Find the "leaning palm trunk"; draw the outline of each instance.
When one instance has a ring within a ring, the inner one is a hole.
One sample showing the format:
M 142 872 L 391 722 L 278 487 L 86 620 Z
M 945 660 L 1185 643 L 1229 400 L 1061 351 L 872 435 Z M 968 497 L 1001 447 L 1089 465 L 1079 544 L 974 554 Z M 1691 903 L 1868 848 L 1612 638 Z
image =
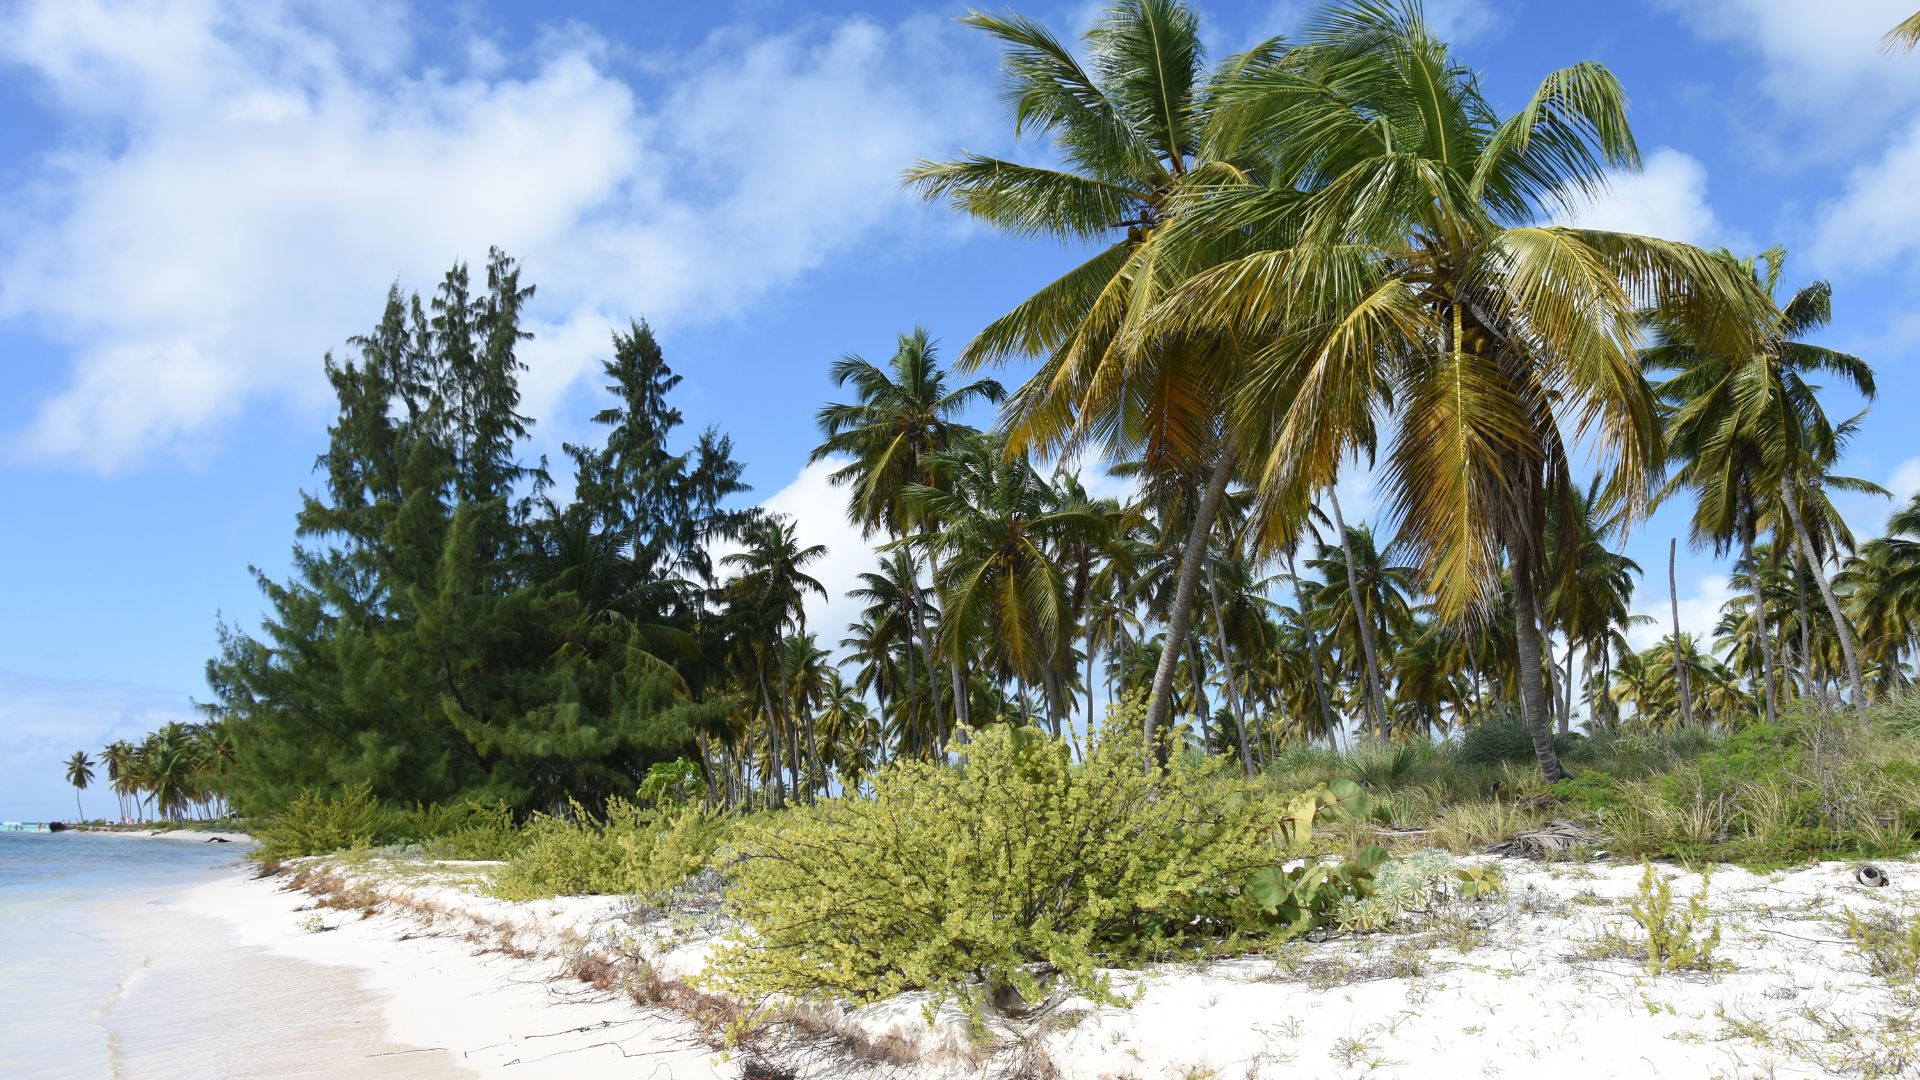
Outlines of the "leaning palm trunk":
M 1205 560 L 1210 533 L 1234 470 L 1235 454 L 1230 446 L 1223 450 L 1197 508 L 1180 566 L 1165 640 L 1155 674 L 1144 724 L 1144 738 L 1150 751 L 1149 767 L 1166 764 L 1169 752 L 1165 737 L 1170 715 L 1174 677 L 1190 626 L 1201 568 Z
M 1287 548 L 1288 573 L 1291 580 L 1301 623 L 1306 637 L 1315 694 L 1330 739 L 1337 739 L 1338 721 L 1332 708 L 1324 670 L 1321 662 L 1318 638 L 1309 618 L 1305 598 L 1297 574 L 1293 548 Z
M 1765 716 L 1768 723 L 1777 723 L 1777 707 L 1773 658 L 1759 567 L 1754 563 L 1753 548 L 1753 512 L 1750 506 L 1746 509 L 1746 520 L 1741 531 L 1743 554 L 1748 569 L 1754 608 L 1756 643 L 1760 654 L 1764 692 Z
M 1534 568 L 1530 557 L 1515 550 L 1513 561 L 1515 624 L 1520 705 L 1544 780 L 1549 784 L 1567 776 L 1554 748 L 1545 679 Z
M 1693 727 L 1688 667 L 1681 653 L 1675 562 L 1677 547 L 1677 538 L 1670 538 L 1669 572 L 1670 601 L 1672 617 L 1672 656 L 1676 677 L 1679 705 L 1683 726 Z
M 1236 683 L 1231 651 L 1228 647 L 1223 615 L 1220 604 L 1217 580 L 1209 574 L 1209 593 L 1217 639 L 1219 643 L 1228 702 L 1234 718 L 1239 751 L 1243 768 L 1249 776 L 1254 775 L 1255 769 L 1247 735 L 1246 722 L 1246 712 Z
M 1367 696 L 1370 717 L 1376 737 L 1384 742 L 1388 732 L 1383 700 L 1383 681 L 1380 670 L 1373 626 L 1363 603 L 1357 575 L 1357 568 L 1337 496 L 1329 487 L 1328 494 L 1347 570 L 1347 583 L 1362 644 L 1366 668 Z
M 1831 584 L 1824 572 L 1816 572 L 1814 576 L 1835 627 L 1846 667 L 1853 700 L 1853 711 L 1863 724 L 1866 719 L 1866 705 L 1859 662 L 1851 630 L 1832 590 Z M 1788 510 L 1802 558 L 1812 564 L 1812 545 L 1798 501 L 1794 498 L 1787 478 L 1783 476 L 1781 482 L 1781 493 Z
M 1813 654 L 1810 639 L 1810 617 L 1804 581 L 1809 570 L 1805 555 L 1795 544 L 1795 589 L 1799 626 L 1802 684 L 1823 714 L 1829 709 L 1824 686 L 1815 679 Z

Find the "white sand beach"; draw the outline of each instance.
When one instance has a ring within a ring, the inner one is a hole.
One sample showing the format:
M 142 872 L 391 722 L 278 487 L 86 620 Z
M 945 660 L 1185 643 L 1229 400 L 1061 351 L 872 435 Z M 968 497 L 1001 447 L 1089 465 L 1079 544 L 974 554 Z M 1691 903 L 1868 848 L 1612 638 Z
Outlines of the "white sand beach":
M 770 1041 L 767 1060 L 800 1076 L 1050 1076 L 1080 1080 L 1173 1077 L 1751 1077 L 1912 1075 L 1920 1064 L 1913 995 L 1872 973 L 1840 923 L 1845 911 L 1910 916 L 1920 909 L 1920 861 L 1882 863 L 1892 881 L 1879 889 L 1856 884 L 1853 864 L 1833 863 L 1766 875 L 1723 866 L 1713 872 L 1708 906 L 1722 936 L 1713 971 L 1650 976 L 1638 959 L 1589 957 L 1609 933 L 1637 933 L 1625 911 L 1643 872 L 1637 864 L 1500 862 L 1508 884 L 1504 897 L 1433 912 L 1412 931 L 1293 942 L 1265 954 L 1117 977 L 1141 996 L 1127 1009 L 1058 1001 L 1036 1020 L 993 1022 L 993 1046 L 968 1043 L 962 1018 L 947 1009 L 930 1029 L 911 996 L 857 1011 L 814 1010 L 790 1032 L 789 1057 Z M 659 989 L 696 974 L 718 924 L 714 917 L 631 920 L 622 901 L 601 897 L 510 903 L 474 894 L 469 865 L 392 867 L 371 861 L 308 882 L 343 905 L 315 907 L 313 894 L 287 890 L 289 878 L 228 877 L 190 892 L 182 907 L 229 921 L 241 942 L 287 957 L 351 969 L 382 1002 L 387 1039 L 409 1047 L 434 1048 L 474 1075 L 523 1077 L 738 1076 L 748 1056 L 728 1056 L 696 1019 L 581 982 L 579 956 L 645 954 L 653 998 L 698 1000 Z M 1701 875 L 1663 866 L 1678 906 L 1698 890 Z

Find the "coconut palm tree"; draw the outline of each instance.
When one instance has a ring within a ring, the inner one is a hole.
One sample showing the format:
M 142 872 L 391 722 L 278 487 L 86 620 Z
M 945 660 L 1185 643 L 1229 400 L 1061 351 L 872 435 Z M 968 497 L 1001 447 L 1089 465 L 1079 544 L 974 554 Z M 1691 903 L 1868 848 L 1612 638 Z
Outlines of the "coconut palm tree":
M 1562 736 L 1569 732 L 1574 685 L 1572 655 L 1576 648 L 1585 647 L 1590 663 L 1596 651 L 1600 656 L 1601 684 L 1606 685 L 1612 645 L 1618 638 L 1617 630 L 1630 624 L 1634 577 L 1641 571 L 1636 562 L 1606 546 L 1615 528 L 1600 513 L 1600 487 L 1597 479 L 1583 492 L 1577 491 L 1549 518 L 1548 559 L 1555 578 L 1546 603 L 1550 622 L 1565 633 L 1568 643 L 1567 672 L 1559 725 Z
M 1831 320 L 1831 287 L 1819 281 L 1800 289 L 1782 306 L 1772 304 L 1786 255 L 1774 248 L 1741 265 L 1767 303 L 1757 332 L 1748 342 L 1703 342 L 1660 312 L 1653 318 L 1659 342 L 1642 357 L 1648 368 L 1672 373 L 1658 390 L 1672 411 L 1669 433 L 1673 454 L 1681 463 L 1666 490 L 1690 489 L 1699 499 L 1692 522 L 1693 537 L 1722 553 L 1737 543 L 1744 561 L 1751 564 L 1757 533 L 1770 506 L 1784 509 L 1803 559 L 1817 568 L 1802 509 L 1813 479 L 1833 460 L 1844 435 L 1829 422 L 1807 377 L 1817 373 L 1834 377 L 1870 400 L 1875 390 L 1872 370 L 1858 358 L 1800 340 Z M 1768 720 L 1777 717 L 1775 677 L 1764 602 L 1753 608 Z M 1856 710 L 1864 716 L 1864 692 L 1850 629 L 1837 625 Z M 1844 624 L 1836 599 L 1819 574 L 1830 615 Z
M 1920 495 L 1888 520 L 1887 535 L 1865 542 L 1856 556 L 1848 560 L 1835 580 L 1835 587 L 1844 599 L 1849 621 L 1861 631 L 1863 653 L 1880 670 L 1883 687 L 1890 688 L 1904 681 L 1903 657 L 1920 645 Z
M 75 788 L 77 820 L 85 820 L 80 798 L 80 793 L 90 785 L 95 775 L 93 769 L 94 763 L 84 751 L 77 751 L 67 760 L 65 774 L 67 782 Z
M 1156 334 L 1198 334 L 1231 326 L 1248 347 L 1230 409 L 1259 440 L 1247 444 L 1264 517 L 1283 534 L 1352 454 L 1372 455 L 1383 414 L 1395 416 L 1382 474 L 1388 504 L 1401 523 L 1398 542 L 1420 562 L 1443 620 L 1465 619 L 1501 598 L 1502 561 L 1512 568 L 1521 704 L 1544 776 L 1558 779 L 1542 660 L 1543 539 L 1548 506 L 1569 497 L 1568 433 L 1584 433 L 1601 452 L 1607 502 L 1637 512 L 1661 458 L 1660 420 L 1636 359 L 1642 308 L 1659 299 L 1683 295 L 1701 334 L 1732 337 L 1747 330 L 1750 285 L 1729 261 L 1683 244 L 1626 234 L 1533 224 L 1604 186 L 1610 171 L 1638 164 L 1620 86 L 1604 68 L 1584 63 L 1549 74 L 1519 113 L 1503 119 L 1483 96 L 1479 79 L 1427 31 L 1416 4 L 1356 0 L 1324 9 L 1295 48 L 1219 90 L 1215 114 L 1271 150 L 1278 165 L 1264 180 L 1191 191 L 1169 227 L 1168 262 L 1191 249 L 1195 265 L 1144 322 Z
M 935 482 L 926 459 L 977 433 L 958 419 L 973 404 L 999 402 L 1004 395 L 1000 383 L 987 378 L 952 387 L 939 363 L 937 346 L 924 328 L 900 335 L 895 353 L 884 369 L 852 353 L 835 360 L 830 373 L 836 386 L 853 386 L 855 402 L 825 405 L 816 416 L 823 439 L 811 454 L 810 462 L 836 456 L 852 459 L 829 477 L 834 484 L 851 488 L 848 515 L 868 537 L 879 531 L 898 540 L 913 526 L 929 532 L 939 524 L 930 520 L 908 521 L 903 512 L 900 495 L 908 485 L 926 485 Z M 915 608 L 913 625 L 922 649 L 923 670 L 933 670 L 932 619 L 915 569 L 906 579 Z M 937 728 L 945 730 L 936 683 L 930 678 L 923 683 Z M 960 672 L 953 671 L 956 708 L 960 707 Z
M 941 634 L 942 651 L 953 657 L 973 642 L 984 648 L 996 681 L 1014 680 L 1022 692 L 1063 674 L 1056 666 L 1061 635 L 1071 633 L 1067 579 L 1056 556 L 1064 542 L 1077 533 L 1100 528 L 1101 515 L 1085 502 L 1063 503 L 1022 455 L 1010 455 L 999 437 L 982 436 L 929 459 L 940 485 L 907 485 L 901 501 L 916 518 L 942 521 L 940 532 L 906 542 L 925 544 L 937 557 L 935 579 L 944 616 Z M 1048 709 L 1055 735 L 1060 734 L 1062 717 L 1056 707 Z
M 779 516 L 768 516 L 750 525 L 744 534 L 745 550 L 725 555 L 721 564 L 738 570 L 732 589 L 757 628 L 751 648 L 768 714 L 772 749 L 777 760 L 780 748 L 778 728 L 783 719 L 788 726 L 790 741 L 794 727 L 784 642 L 788 626 L 805 633 L 805 602 L 807 595 L 827 596 L 824 586 L 804 570 L 825 556 L 828 550 L 822 545 L 801 546 L 791 521 Z M 770 653 L 777 669 L 782 698 L 778 717 L 769 687 L 766 656 Z M 795 785 L 799 782 L 798 749 L 789 742 L 788 754 Z M 818 760 L 810 718 L 805 723 L 809 757 Z M 782 802 L 776 759 L 774 802 L 776 809 Z
M 1116 460 L 1140 459 L 1156 475 L 1193 478 L 1198 492 L 1167 610 L 1168 630 L 1148 701 L 1145 725 L 1148 745 L 1164 756 L 1159 736 L 1170 716 L 1175 669 L 1186 649 L 1213 521 L 1241 456 L 1225 404 L 1235 380 L 1241 348 L 1231 328 L 1196 334 L 1153 335 L 1128 344 L 1127 329 L 1178 276 L 1158 260 L 1160 237 L 1187 193 L 1262 175 L 1267 156 L 1212 111 L 1221 88 L 1277 55 L 1277 42 L 1264 43 L 1209 70 L 1195 14 L 1176 0 L 1115 0 L 1085 37 L 1086 63 L 1044 27 L 1020 16 L 973 13 L 965 21 L 999 41 L 1017 133 L 1050 137 L 1060 166 L 1030 165 L 972 154 L 947 162 L 923 161 L 908 171 L 905 182 L 921 194 L 1015 235 L 1040 235 L 1098 246 L 1095 254 L 980 331 L 960 359 L 963 368 L 1021 355 L 1043 358 L 1042 367 L 1009 400 L 1004 418 L 1010 450 L 1056 453 L 1098 443 Z

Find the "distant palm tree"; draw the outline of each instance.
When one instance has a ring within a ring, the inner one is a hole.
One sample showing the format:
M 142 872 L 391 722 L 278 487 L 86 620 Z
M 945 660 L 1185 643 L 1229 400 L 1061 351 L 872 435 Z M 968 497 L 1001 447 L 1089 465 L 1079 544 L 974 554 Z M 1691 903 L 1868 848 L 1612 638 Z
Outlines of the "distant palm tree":
M 94 777 L 93 762 L 84 751 L 77 751 L 66 761 L 66 781 L 76 789 L 76 808 L 79 820 L 85 820 L 84 812 L 80 800 L 80 792 L 91 784 Z
M 804 602 L 808 595 L 828 596 L 822 584 L 804 571 L 827 554 L 823 545 L 801 546 L 792 522 L 780 517 L 767 517 L 750 526 L 744 536 L 746 549 L 723 557 L 722 564 L 738 569 L 739 575 L 730 585 L 744 618 L 754 626 L 755 639 L 748 647 L 755 658 L 763 700 L 769 715 L 771 747 L 777 760 L 780 746 L 777 728 L 784 718 L 791 741 L 793 722 L 784 640 L 789 625 L 805 634 Z M 783 691 L 778 715 L 769 687 L 766 659 L 770 653 L 779 670 L 778 683 Z M 798 748 L 789 743 L 790 768 L 797 786 L 799 778 Z M 806 723 L 809 757 L 818 760 L 810 719 Z M 782 799 L 776 759 L 774 766 L 774 807 L 780 806 Z
M 1807 285 L 1775 309 L 1772 304 L 1786 252 L 1774 248 L 1742 264 L 1770 310 L 1757 338 L 1738 348 L 1702 341 L 1664 317 L 1655 316 L 1659 342 L 1642 354 L 1646 367 L 1673 373 L 1657 390 L 1672 412 L 1668 430 L 1671 455 L 1681 463 L 1666 490 L 1692 489 L 1698 500 L 1692 523 L 1693 539 L 1711 543 L 1720 554 L 1737 545 L 1745 562 L 1753 564 L 1753 547 L 1764 515 L 1777 508 L 1786 515 L 1809 563 L 1814 562 L 1802 507 L 1813 486 L 1810 473 L 1830 462 L 1832 446 L 1844 436 L 1826 417 L 1809 376 L 1829 375 L 1870 400 L 1876 391 L 1871 368 L 1858 358 L 1800 340 L 1831 320 L 1831 287 L 1823 281 Z M 1776 685 L 1766 611 L 1756 592 L 1755 629 L 1768 721 L 1777 718 Z M 1865 709 L 1864 693 L 1851 632 L 1837 625 L 1857 712 Z M 1831 615 L 1840 619 L 1837 600 L 1822 587 Z
M 909 520 L 900 497 L 906 486 L 934 484 L 927 459 L 977 432 L 958 418 L 973 404 L 998 402 L 1004 396 L 1001 384 L 988 378 L 951 387 L 939 362 L 937 346 L 924 328 L 900 335 L 895 353 L 885 368 L 850 353 L 835 361 L 830 373 L 837 387 L 851 385 L 857 396 L 856 402 L 828 404 L 816 416 L 823 440 L 812 453 L 810 462 L 836 455 L 853 459 L 830 476 L 832 484 L 852 487 L 847 516 L 868 536 L 879 530 L 898 540 L 913 526 L 930 533 L 939 523 L 927 519 Z M 932 618 L 914 566 L 904 580 L 914 607 L 913 626 L 928 674 L 933 664 Z M 936 729 L 945 730 L 936 683 L 930 677 L 923 682 Z M 955 721 L 963 720 L 964 698 L 957 692 L 963 678 L 957 666 L 953 671 Z
M 941 642 L 943 651 L 954 657 L 969 642 L 985 643 L 996 678 L 1011 678 L 1023 687 L 1044 687 L 1062 653 L 1058 637 L 1071 631 L 1067 581 L 1055 556 L 1063 542 L 1075 533 L 1099 529 L 1103 518 L 1089 503 L 1063 503 L 1023 456 L 1009 456 L 1001 439 L 984 436 L 932 459 L 941 486 L 909 485 L 902 497 L 911 514 L 943 521 L 943 529 L 925 541 L 946 557 L 935 574 L 945 615 Z M 1057 703 L 1049 711 L 1056 736 L 1061 733 L 1062 717 Z

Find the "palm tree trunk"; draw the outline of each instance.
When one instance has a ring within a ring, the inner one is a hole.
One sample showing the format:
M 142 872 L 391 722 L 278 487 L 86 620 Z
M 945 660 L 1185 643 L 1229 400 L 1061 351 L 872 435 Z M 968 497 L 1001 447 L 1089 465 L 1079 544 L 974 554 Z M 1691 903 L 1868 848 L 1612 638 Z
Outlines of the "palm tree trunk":
M 1229 446 L 1222 450 L 1196 511 L 1182 557 L 1165 640 L 1154 678 L 1144 725 L 1149 767 L 1166 764 L 1169 748 L 1165 745 L 1164 734 L 1169 719 L 1174 677 L 1191 621 L 1201 567 L 1205 560 L 1211 529 L 1234 471 L 1235 451 Z
M 1363 603 L 1355 561 L 1337 495 L 1330 487 L 1328 493 L 1347 570 L 1347 583 L 1361 639 L 1365 659 L 1369 709 L 1377 738 L 1384 742 L 1388 732 L 1383 695 L 1384 682 L 1380 670 L 1373 626 Z
M 1204 752 L 1210 754 L 1212 750 L 1211 723 L 1211 709 L 1204 687 L 1206 675 L 1198 633 L 1191 628 L 1188 635 L 1189 665 L 1193 691 L 1193 703 L 1199 722 Z
M 1289 548 L 1287 552 L 1288 572 L 1293 588 L 1300 620 L 1306 637 L 1315 693 L 1329 737 L 1336 738 L 1339 725 L 1338 720 L 1333 711 L 1321 659 L 1317 633 L 1312 626 L 1303 592 L 1296 570 L 1294 549 Z
M 1087 731 L 1088 741 L 1092 740 L 1096 722 L 1094 700 L 1095 670 L 1094 658 L 1095 654 L 1095 635 L 1090 629 L 1087 635 L 1085 658 L 1086 673 Z M 1111 692 L 1109 685 L 1109 697 Z
M 1683 726 L 1693 727 L 1688 669 L 1681 652 L 1677 594 L 1677 579 L 1675 573 L 1675 566 L 1677 550 L 1677 537 L 1670 538 L 1669 561 L 1669 580 L 1672 621 L 1672 655 L 1676 676 L 1681 717 Z
M 1550 720 L 1559 731 L 1559 703 L 1561 699 L 1560 673 L 1558 663 L 1555 657 L 1550 634 L 1544 625 L 1541 630 L 1544 676 Z
M 909 593 L 912 603 L 916 635 L 919 641 L 925 671 L 929 673 L 927 688 L 931 718 L 935 733 L 936 745 L 945 748 L 947 728 L 938 698 L 938 684 L 930 675 L 934 671 L 932 637 L 923 591 L 918 580 L 917 565 L 909 559 Z M 922 526 L 922 536 L 930 535 L 930 527 Z M 964 723 L 956 712 L 956 723 Z
M 1807 602 L 1804 581 L 1809 571 L 1804 552 L 1795 544 L 1795 591 L 1798 614 L 1801 670 L 1801 681 L 1806 693 L 1814 699 L 1818 708 L 1824 713 L 1829 707 L 1823 686 L 1816 682 L 1814 676 L 1814 661 L 1810 637 L 1810 614 Z
M 1223 664 L 1227 697 L 1235 721 L 1239 752 L 1243 768 L 1249 777 L 1256 773 L 1247 735 L 1246 712 L 1236 683 L 1231 651 L 1228 647 L 1223 615 L 1219 599 L 1217 580 L 1213 575 L 1209 575 L 1209 589 L 1212 611 Z
M 1816 567 L 1814 576 L 1835 627 L 1836 634 L 1839 640 L 1853 698 L 1853 709 L 1860 722 L 1866 723 L 1866 704 L 1859 660 L 1851 630 L 1841 610 L 1824 569 Z M 1781 483 L 1781 491 L 1792 522 L 1802 558 L 1812 564 L 1812 543 L 1797 499 L 1793 498 L 1787 479 L 1783 476 Z
M 718 799 L 714 777 L 714 770 L 710 757 L 708 741 L 704 730 L 696 730 L 696 744 L 706 790 L 706 808 L 711 810 Z
M 1764 689 L 1765 717 L 1768 723 L 1777 723 L 1777 707 L 1773 659 L 1762 587 L 1760 569 L 1753 558 L 1753 510 L 1750 504 L 1745 509 L 1745 521 L 1741 533 L 1743 556 L 1747 566 L 1754 605 L 1755 632 L 1760 653 Z
M 1599 701 L 1596 707 L 1600 714 L 1602 722 L 1608 730 L 1618 730 L 1618 721 L 1617 712 L 1611 694 L 1611 634 L 1603 634 L 1600 642 L 1601 656 L 1601 673 Z
M 1548 713 L 1549 705 L 1546 697 L 1534 570 L 1530 556 L 1517 549 L 1513 554 L 1516 649 L 1519 668 L 1517 675 L 1521 708 L 1544 780 L 1549 783 L 1556 782 L 1567 775 L 1555 752 Z
M 782 809 L 785 801 L 781 775 L 783 764 L 781 758 L 778 717 L 767 682 L 764 661 L 756 665 L 769 725 L 769 750 L 771 761 L 771 771 L 774 787 L 771 804 L 772 809 Z
M 950 663 L 949 667 L 955 715 L 958 727 L 969 727 L 971 723 L 970 697 L 967 689 L 961 661 L 956 658 Z M 939 746 L 940 751 L 943 755 L 946 747 L 946 740 L 942 731 Z
M 1571 734 L 1570 728 L 1575 688 L 1575 666 L 1576 644 L 1570 636 L 1565 657 L 1565 680 L 1563 688 L 1563 697 L 1559 717 L 1559 731 L 1563 737 Z

